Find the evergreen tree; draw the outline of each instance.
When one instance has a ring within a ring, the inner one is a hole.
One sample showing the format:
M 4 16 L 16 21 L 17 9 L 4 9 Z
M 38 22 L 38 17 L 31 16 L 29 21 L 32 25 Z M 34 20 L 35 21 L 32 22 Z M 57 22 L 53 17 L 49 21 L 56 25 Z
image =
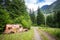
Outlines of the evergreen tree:
M 0 29 L 3 30 L 5 26 L 5 25 L 10 23 L 11 24 L 22 24 L 23 27 L 30 28 L 31 24 L 31 20 L 29 15 L 26 9 L 25 2 L 24 0 L 2 0 L 4 1 L 0 0 L 0 4 L 1 2 L 0 7 L 0 21 L 1 21 L 0 25 Z M 3 4 L 2 5 L 2 3 L 3 3 Z
M 37 24 L 35 23 L 36 19 L 35 12 L 34 11 L 30 11 L 30 16 L 32 23 L 32 25 Z
M 29 15 L 26 9 L 25 2 L 24 0 L 14 0 L 10 1 L 9 2 L 7 1 L 6 3 L 7 7 L 6 8 L 10 14 L 11 19 L 12 19 L 15 24 L 18 23 L 23 25 L 24 27 L 29 27 L 31 24 L 28 23 L 31 22 L 27 20 L 31 20 L 30 19 Z M 28 21 L 28 22 L 27 23 L 27 21 Z M 25 23 L 24 24 L 24 22 L 25 22 Z M 28 25 L 29 25 L 29 26 L 28 26 Z
M 0 32 L 2 32 L 3 31 L 5 26 L 7 23 L 11 23 L 10 16 L 9 18 L 9 14 L 5 9 L 1 9 L 0 7 Z
M 46 21 L 48 26 L 53 27 L 57 26 L 55 24 L 54 14 L 52 15 L 51 13 L 49 16 L 48 14 Z M 53 16 L 53 17 L 52 18 L 52 16 Z
M 49 25 L 50 27 L 57 27 L 57 28 L 60 28 L 60 11 L 54 11 L 54 14 L 52 15 L 51 14 L 47 16 L 47 25 Z M 53 17 L 52 17 L 53 16 Z
M 56 27 L 59 28 L 60 28 L 60 11 L 55 11 L 54 15 L 55 23 Z
M 44 23 L 44 16 L 41 11 L 40 8 L 38 8 L 37 13 L 37 25 L 40 25 Z

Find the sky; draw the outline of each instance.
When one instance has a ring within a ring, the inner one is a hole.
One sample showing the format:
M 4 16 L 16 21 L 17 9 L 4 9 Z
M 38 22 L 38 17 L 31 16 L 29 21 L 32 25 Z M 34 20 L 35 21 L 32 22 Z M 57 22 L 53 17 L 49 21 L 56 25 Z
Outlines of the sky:
M 27 8 L 35 11 L 38 9 L 38 5 L 40 8 L 45 5 L 50 5 L 57 0 L 25 0 L 25 5 L 26 3 Z

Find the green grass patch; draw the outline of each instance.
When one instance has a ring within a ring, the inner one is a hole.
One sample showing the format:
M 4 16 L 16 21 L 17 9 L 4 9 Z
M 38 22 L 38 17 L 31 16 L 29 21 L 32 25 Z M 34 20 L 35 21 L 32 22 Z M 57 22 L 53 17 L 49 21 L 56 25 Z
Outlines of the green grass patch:
M 56 37 L 57 40 L 60 40 L 60 28 L 51 28 L 45 27 L 41 27 L 38 29 L 43 30 L 47 32 L 53 36 Z
M 33 30 L 29 30 L 28 32 L 19 33 L 11 34 L 1 34 L 0 36 L 0 40 L 32 40 L 33 36 Z
M 48 40 L 48 39 L 40 30 L 39 32 L 42 39 L 43 40 Z

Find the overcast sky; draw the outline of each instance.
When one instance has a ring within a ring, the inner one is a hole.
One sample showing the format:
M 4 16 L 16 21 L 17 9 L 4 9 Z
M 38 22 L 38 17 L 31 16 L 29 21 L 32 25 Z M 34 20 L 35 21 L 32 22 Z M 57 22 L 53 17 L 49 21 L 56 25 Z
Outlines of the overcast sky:
M 25 3 L 28 9 L 34 9 L 32 10 L 36 11 L 39 5 L 40 8 L 45 5 L 50 5 L 57 0 L 25 0 Z

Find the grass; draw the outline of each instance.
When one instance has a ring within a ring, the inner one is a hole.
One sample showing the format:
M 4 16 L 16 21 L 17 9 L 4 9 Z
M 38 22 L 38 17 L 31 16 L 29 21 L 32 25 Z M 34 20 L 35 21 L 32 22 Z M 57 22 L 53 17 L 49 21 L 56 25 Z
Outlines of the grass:
M 1 34 L 0 36 L 0 40 L 32 40 L 33 36 L 33 30 L 29 30 L 28 32 L 19 33 L 11 34 Z
M 42 39 L 43 40 L 48 40 L 48 39 L 40 30 L 39 32 Z
M 38 28 L 47 32 L 53 36 L 56 37 L 57 40 L 60 40 L 60 28 L 53 28 L 43 27 Z

